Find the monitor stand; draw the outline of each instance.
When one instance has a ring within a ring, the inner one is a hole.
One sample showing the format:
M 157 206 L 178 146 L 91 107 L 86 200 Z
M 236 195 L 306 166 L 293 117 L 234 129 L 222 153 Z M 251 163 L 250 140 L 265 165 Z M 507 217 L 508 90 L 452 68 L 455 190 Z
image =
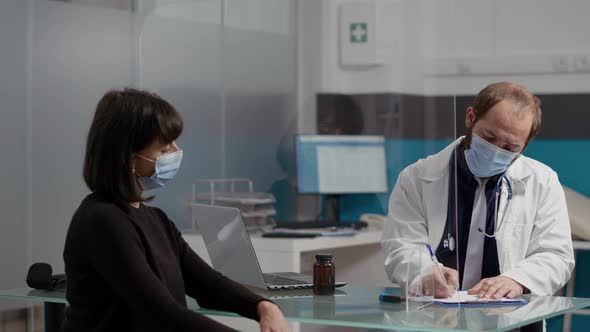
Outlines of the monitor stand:
M 325 194 L 325 220 L 319 221 L 331 226 L 352 227 L 358 229 L 365 227 L 367 225 L 365 222 L 353 220 L 342 220 L 340 205 L 342 194 Z
M 340 217 L 340 194 L 324 194 L 325 199 L 322 212 L 318 218 L 313 220 L 299 221 L 285 221 L 277 222 L 276 227 L 281 228 L 299 229 L 300 228 L 319 228 L 337 226 L 341 226 Z
M 340 194 L 326 194 L 326 200 L 325 204 L 326 208 L 326 222 L 330 224 L 340 224 Z

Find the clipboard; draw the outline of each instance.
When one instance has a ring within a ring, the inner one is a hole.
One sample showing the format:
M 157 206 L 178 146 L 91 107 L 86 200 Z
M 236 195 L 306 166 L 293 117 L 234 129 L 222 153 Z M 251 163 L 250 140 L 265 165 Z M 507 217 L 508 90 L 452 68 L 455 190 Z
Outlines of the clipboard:
M 486 302 L 482 301 L 474 302 L 467 302 L 469 301 L 464 302 L 448 303 L 438 301 L 434 301 L 435 304 L 445 307 L 480 307 L 503 306 L 517 306 L 524 305 L 528 303 L 526 300 L 522 299 L 506 301 L 492 301 Z
M 441 306 L 446 307 L 457 307 L 461 306 L 466 307 L 476 307 L 499 306 L 517 306 L 524 305 L 529 302 L 522 298 L 515 298 L 511 299 L 507 298 L 493 299 L 485 299 L 476 297 L 476 296 L 467 294 L 467 291 L 457 291 L 452 297 L 444 299 L 434 299 L 434 303 Z

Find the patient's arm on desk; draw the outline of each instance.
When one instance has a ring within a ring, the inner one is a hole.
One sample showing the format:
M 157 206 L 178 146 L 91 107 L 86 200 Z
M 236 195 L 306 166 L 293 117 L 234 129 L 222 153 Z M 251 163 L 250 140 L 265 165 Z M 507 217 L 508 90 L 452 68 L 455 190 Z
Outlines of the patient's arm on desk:
M 182 268 L 186 291 L 188 295 L 196 299 L 200 306 L 207 308 L 235 312 L 245 317 L 257 320 L 259 319 L 256 306 L 261 301 L 265 299 L 238 283 L 232 280 L 215 270 L 199 257 L 186 242 L 182 237 L 181 233 L 176 230 Z

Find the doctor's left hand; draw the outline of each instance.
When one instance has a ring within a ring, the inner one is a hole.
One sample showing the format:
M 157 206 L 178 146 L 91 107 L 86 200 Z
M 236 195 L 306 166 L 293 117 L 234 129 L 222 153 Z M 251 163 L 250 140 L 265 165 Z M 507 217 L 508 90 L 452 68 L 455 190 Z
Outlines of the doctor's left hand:
M 523 294 L 524 288 L 521 284 L 510 278 L 503 276 L 498 276 L 496 277 L 482 279 L 481 281 L 468 291 L 468 294 L 479 296 L 481 298 L 488 298 L 497 299 L 502 297 L 511 298 L 517 297 Z
M 258 303 L 257 308 L 260 319 L 260 332 L 292 332 L 287 322 L 282 313 L 277 305 L 269 301 L 262 301 Z

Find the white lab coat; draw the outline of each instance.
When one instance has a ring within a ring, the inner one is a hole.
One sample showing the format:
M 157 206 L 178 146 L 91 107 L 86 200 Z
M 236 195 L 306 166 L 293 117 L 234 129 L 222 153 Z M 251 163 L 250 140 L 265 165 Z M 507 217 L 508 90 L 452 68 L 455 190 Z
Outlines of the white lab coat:
M 547 166 L 530 158 L 519 156 L 508 169 L 506 174 L 511 180 L 513 188 L 513 199 L 507 204 L 507 186 L 503 184 L 495 233 L 501 275 L 512 278 L 523 285 L 536 295 L 551 295 L 563 286 L 569 279 L 575 264 L 572 245 L 570 226 L 564 193 L 556 173 Z M 447 216 L 449 189 L 449 165 L 454 146 L 463 139 L 460 138 L 440 152 L 405 168 L 400 174 L 389 202 L 389 216 L 384 228 L 382 243 L 385 255 L 385 268 L 388 276 L 392 282 L 404 285 L 408 279 L 413 280 L 420 271 L 419 262 L 429 260 L 424 244 L 428 242 L 437 249 L 444 233 L 446 239 L 447 232 L 445 225 Z M 423 257 L 417 260 L 414 254 L 419 251 Z M 407 276 L 408 271 L 415 271 L 414 275 Z

